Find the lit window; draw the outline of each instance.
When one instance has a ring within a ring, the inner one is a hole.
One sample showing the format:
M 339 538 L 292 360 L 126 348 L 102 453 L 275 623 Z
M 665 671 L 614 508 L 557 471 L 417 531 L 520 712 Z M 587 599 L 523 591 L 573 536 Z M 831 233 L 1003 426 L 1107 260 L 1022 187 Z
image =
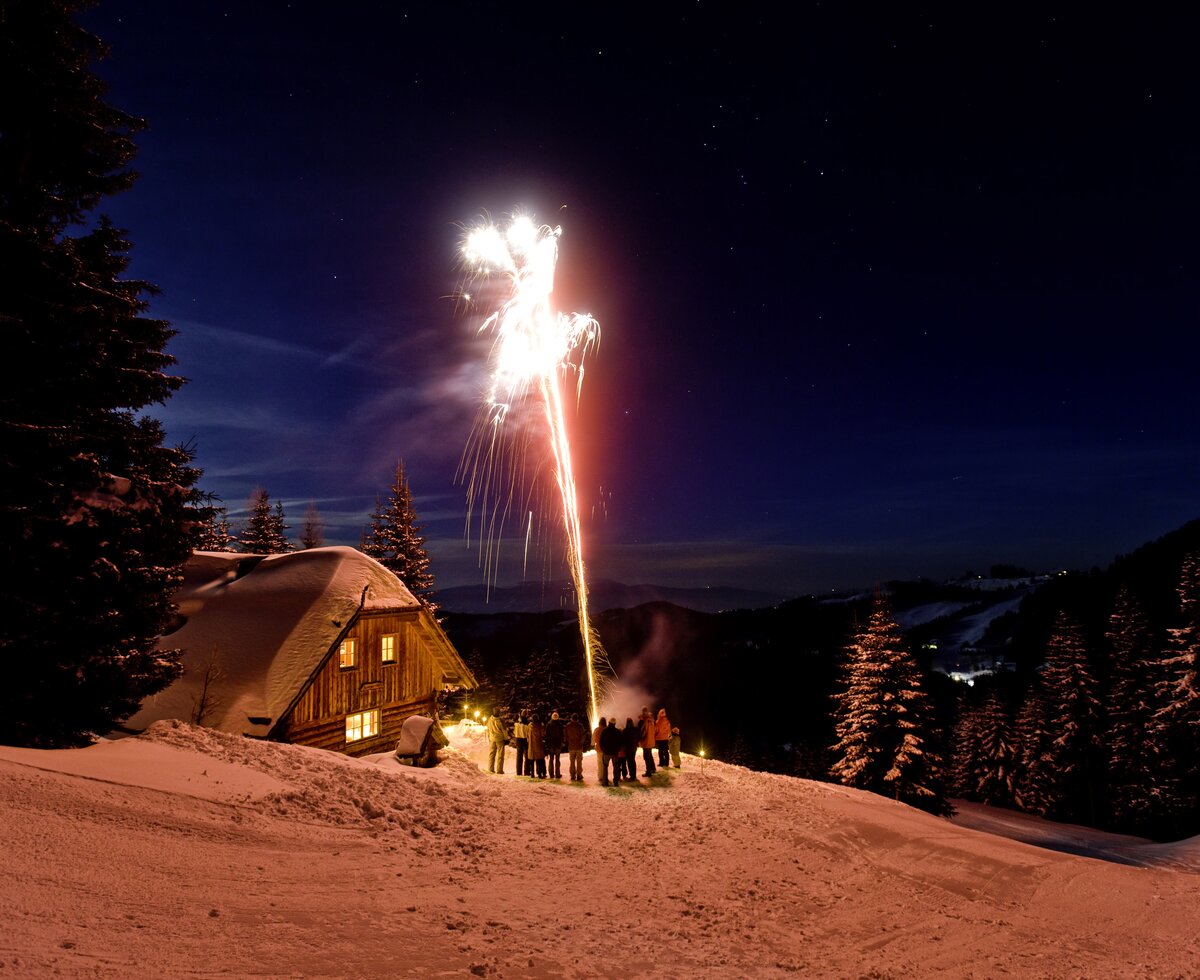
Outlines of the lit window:
M 346 743 L 353 742 L 373 737 L 379 734 L 380 728 L 380 709 L 374 709 L 368 711 L 351 714 L 346 717 Z
M 339 666 L 343 669 L 354 668 L 356 664 L 357 641 L 351 638 L 347 638 L 342 641 L 339 648 Z
M 393 664 L 397 662 L 398 639 L 398 634 L 384 634 L 381 638 L 381 659 L 384 664 Z

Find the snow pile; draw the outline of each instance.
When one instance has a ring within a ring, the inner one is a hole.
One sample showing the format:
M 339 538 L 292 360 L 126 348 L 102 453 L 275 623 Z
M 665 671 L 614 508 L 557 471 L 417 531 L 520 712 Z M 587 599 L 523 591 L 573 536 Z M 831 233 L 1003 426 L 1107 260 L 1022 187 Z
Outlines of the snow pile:
M 0 918 L 0 976 L 300 976 L 675 977 L 1103 975 L 1173 976 L 1193 973 L 1200 958 L 1200 886 L 1194 841 L 1172 846 L 1144 845 L 1141 868 L 1034 847 L 950 823 L 866 793 L 684 757 L 684 766 L 615 790 L 599 788 L 593 757 L 585 757 L 585 783 L 515 778 L 510 750 L 505 777 L 478 771 L 487 744 L 477 725 L 455 726 L 443 764 L 432 771 L 403 767 L 388 755 L 354 759 L 301 747 L 266 743 L 176 723 L 162 723 L 138 738 L 63 753 L 0 748 Z

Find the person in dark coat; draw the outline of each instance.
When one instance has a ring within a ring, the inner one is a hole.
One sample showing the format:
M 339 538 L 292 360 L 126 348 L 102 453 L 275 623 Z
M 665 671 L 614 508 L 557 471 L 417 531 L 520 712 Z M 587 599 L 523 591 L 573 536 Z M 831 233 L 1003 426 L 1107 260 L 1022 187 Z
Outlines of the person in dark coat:
M 555 710 L 546 726 L 545 731 L 545 745 L 550 778 L 561 778 L 560 755 L 564 748 L 565 732 L 565 724 Z
M 636 768 L 636 758 L 639 740 L 639 731 L 632 718 L 628 716 L 625 725 L 622 730 L 624 769 L 625 778 L 634 781 L 637 777 Z
M 600 750 L 602 754 L 604 776 L 601 781 L 604 786 L 609 785 L 608 772 L 611 765 L 612 772 L 612 786 L 619 786 L 620 776 L 618 760 L 622 745 L 622 737 L 620 729 L 616 726 L 616 719 L 612 718 L 600 734 Z

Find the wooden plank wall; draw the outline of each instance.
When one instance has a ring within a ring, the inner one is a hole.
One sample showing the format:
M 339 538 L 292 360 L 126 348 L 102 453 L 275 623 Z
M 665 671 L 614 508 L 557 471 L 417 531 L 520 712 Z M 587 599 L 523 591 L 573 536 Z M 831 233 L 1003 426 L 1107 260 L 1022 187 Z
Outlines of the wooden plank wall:
M 432 652 L 420 640 L 416 612 L 359 616 L 345 636 L 358 640 L 356 666 L 342 669 L 336 650 L 295 706 L 279 733 L 289 741 L 358 755 L 382 751 L 394 745 L 405 718 L 418 713 L 432 716 L 439 685 Z M 381 709 L 381 734 L 346 745 L 345 740 L 345 715 L 375 708 Z M 398 634 L 397 661 L 393 664 L 381 663 L 381 636 L 390 633 Z

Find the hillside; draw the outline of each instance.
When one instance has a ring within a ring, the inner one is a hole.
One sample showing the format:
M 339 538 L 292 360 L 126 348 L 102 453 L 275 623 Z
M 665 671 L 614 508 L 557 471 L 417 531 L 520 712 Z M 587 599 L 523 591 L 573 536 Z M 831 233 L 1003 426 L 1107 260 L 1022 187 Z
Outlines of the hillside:
M 650 602 L 669 602 L 685 608 L 713 613 L 729 609 L 758 608 L 774 605 L 786 598 L 783 594 L 721 586 L 708 588 L 681 588 L 645 584 L 631 585 L 601 579 L 588 582 L 591 607 L 597 611 L 632 607 Z M 437 590 L 437 600 L 442 608 L 450 612 L 479 614 L 534 613 L 575 608 L 576 601 L 574 587 L 568 580 L 549 581 L 528 581 L 512 586 L 499 587 L 482 585 L 458 586 Z
M 56 752 L 0 748 L 0 819 L 7 839 L 0 855 L 1 963 L 4 976 L 354 976 L 631 977 L 786 976 L 1183 975 L 1200 960 L 1200 854 L 1195 841 L 1167 847 L 1124 840 L 1121 859 L 1145 866 L 1134 867 L 1041 849 L 966 828 L 860 792 L 685 757 L 683 766 L 632 789 L 600 790 L 589 757 L 585 784 L 541 783 L 483 774 L 471 761 L 483 752 L 475 732 L 455 733 L 456 750 L 434 771 L 403 769 L 386 756 L 363 760 L 163 723 L 139 738 Z

